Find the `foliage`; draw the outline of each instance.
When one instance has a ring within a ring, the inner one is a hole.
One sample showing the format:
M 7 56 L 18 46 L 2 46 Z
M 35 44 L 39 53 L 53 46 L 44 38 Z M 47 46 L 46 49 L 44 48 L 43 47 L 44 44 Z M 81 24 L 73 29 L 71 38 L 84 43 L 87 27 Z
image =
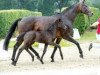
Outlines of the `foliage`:
M 88 16 L 81 14 L 79 14 L 76 19 L 74 23 L 74 27 L 79 29 L 80 34 L 83 34 L 86 29 L 90 26 L 88 18 Z M 91 24 L 95 22 L 95 20 L 96 22 L 99 16 L 100 18 L 100 10 L 97 8 L 92 7 L 90 8 L 91 10 L 94 14 L 91 18 L 90 16 L 90 22 Z
M 55 10 L 57 9 L 61 9 L 63 7 L 71 5 L 74 3 L 75 3 L 79 0 L 0 0 L 0 10 L 4 10 L 5 8 L 5 10 L 10 9 L 25 9 L 33 11 L 39 11 L 43 13 L 43 15 L 53 15 Z
M 92 3 L 94 7 L 99 8 L 100 10 L 100 0 L 91 0 Z
M 0 13 L 0 37 L 5 37 L 5 36 L 9 29 L 11 25 L 16 19 L 27 16 L 31 15 L 35 16 L 39 16 L 37 15 L 41 16 L 42 15 L 41 12 L 34 12 L 26 10 L 1 10 Z
M 75 22 L 74 23 L 74 28 L 80 29 L 79 30 L 80 34 L 82 34 L 84 32 L 85 28 L 85 21 L 84 14 L 79 14 L 76 18 Z

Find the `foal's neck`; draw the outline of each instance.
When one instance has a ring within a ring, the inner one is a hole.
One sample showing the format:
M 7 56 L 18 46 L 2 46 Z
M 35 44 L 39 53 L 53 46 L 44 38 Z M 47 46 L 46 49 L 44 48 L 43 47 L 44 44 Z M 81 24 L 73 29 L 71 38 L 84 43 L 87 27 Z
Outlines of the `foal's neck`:
M 57 35 L 56 34 L 57 26 L 57 24 L 54 24 L 50 25 L 50 26 L 47 30 L 47 32 L 51 34 L 53 36 Z

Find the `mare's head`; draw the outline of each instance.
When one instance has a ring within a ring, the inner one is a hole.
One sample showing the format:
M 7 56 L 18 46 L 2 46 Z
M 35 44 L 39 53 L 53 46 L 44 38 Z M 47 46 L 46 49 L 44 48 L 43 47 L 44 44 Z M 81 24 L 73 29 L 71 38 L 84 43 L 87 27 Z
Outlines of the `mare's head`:
M 79 0 L 79 3 L 77 4 L 78 6 L 77 5 L 78 12 L 84 13 L 85 14 L 89 16 L 89 17 L 93 15 L 93 14 L 90 10 L 88 6 L 84 3 L 86 1 L 84 0 Z

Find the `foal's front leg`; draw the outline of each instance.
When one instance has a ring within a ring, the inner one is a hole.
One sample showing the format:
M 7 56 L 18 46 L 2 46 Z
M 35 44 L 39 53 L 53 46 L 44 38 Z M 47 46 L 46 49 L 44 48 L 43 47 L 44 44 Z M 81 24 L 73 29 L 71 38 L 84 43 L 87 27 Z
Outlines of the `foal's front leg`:
M 36 50 L 34 50 L 34 47 L 33 49 L 31 45 L 29 48 L 35 55 L 36 55 L 38 60 L 40 60 L 40 61 L 43 65 L 43 62 L 40 57 Z
M 51 60 L 52 58 L 51 62 L 54 62 L 54 57 L 56 50 L 57 52 L 57 47 L 55 45 L 53 52 L 51 56 Z M 59 44 L 61 40 L 61 38 L 57 38 L 56 40 L 56 44 Z M 60 56 L 62 53 L 62 51 L 60 51 Z M 63 59 L 63 57 L 61 55 L 61 59 Z
M 27 49 L 25 49 L 30 55 L 32 57 L 32 61 L 34 61 L 34 55 Z
M 55 46 L 55 48 L 53 52 L 54 52 L 54 54 L 53 53 L 51 59 L 52 57 L 52 61 L 50 62 L 54 62 L 54 55 L 55 53 L 57 49 L 58 46 L 60 54 L 62 61 L 63 59 L 63 53 L 62 53 L 60 45 L 53 42 L 50 42 L 49 45 Z M 60 38 L 60 40 L 59 43 L 61 40 Z
M 45 44 L 45 45 L 41 58 L 42 65 L 43 63 L 44 65 L 43 58 L 47 50 L 48 44 Z

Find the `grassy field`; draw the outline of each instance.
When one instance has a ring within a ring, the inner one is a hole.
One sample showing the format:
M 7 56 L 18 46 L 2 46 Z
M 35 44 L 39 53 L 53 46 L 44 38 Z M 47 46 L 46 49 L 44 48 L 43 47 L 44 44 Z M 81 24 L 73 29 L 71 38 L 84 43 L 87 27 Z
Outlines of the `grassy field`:
M 92 32 L 88 31 L 86 31 L 82 36 L 81 34 L 81 38 L 77 40 L 77 41 L 81 43 L 94 41 L 96 40 L 95 33 L 97 31 L 93 30 Z M 60 47 L 65 47 L 73 45 L 72 43 L 67 41 L 63 39 L 60 44 L 62 46 Z M 13 42 L 10 42 L 9 48 L 12 48 L 14 46 L 15 42 L 16 41 L 11 41 Z M 36 43 L 34 45 L 35 47 L 39 47 L 37 46 L 40 44 Z
M 92 30 L 94 31 L 89 32 L 91 31 L 86 31 L 82 36 L 81 34 L 81 38 L 80 41 L 84 42 L 84 41 L 88 42 L 97 40 L 96 39 L 96 30 Z

